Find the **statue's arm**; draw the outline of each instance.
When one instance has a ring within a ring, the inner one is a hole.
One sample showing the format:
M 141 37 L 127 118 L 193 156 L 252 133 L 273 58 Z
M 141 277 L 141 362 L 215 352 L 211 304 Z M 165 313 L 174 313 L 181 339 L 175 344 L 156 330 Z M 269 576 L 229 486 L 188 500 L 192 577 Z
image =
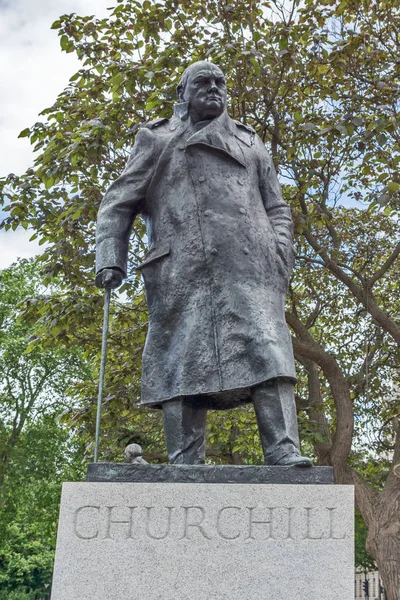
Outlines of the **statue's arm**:
M 146 128 L 142 128 L 137 134 L 134 147 L 123 173 L 108 189 L 100 205 L 97 218 L 96 241 L 96 284 L 100 287 L 118 287 L 127 272 L 127 260 L 130 234 L 135 217 L 140 213 L 153 172 L 154 166 L 154 139 L 152 133 Z
M 283 200 L 280 186 L 272 159 L 258 135 L 256 145 L 258 156 L 258 165 L 260 190 L 265 208 L 275 234 L 277 242 L 277 250 L 283 259 L 287 266 L 288 272 L 292 270 L 294 259 L 293 230 L 294 229 L 290 206 Z

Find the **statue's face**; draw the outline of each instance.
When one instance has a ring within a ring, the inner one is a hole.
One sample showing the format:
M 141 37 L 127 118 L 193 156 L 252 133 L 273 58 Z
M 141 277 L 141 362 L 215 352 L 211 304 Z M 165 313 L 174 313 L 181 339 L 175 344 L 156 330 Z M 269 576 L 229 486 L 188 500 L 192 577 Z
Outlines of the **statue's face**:
M 184 92 L 184 100 L 189 101 L 191 110 L 198 114 L 199 120 L 202 120 L 219 117 L 224 111 L 226 106 L 227 95 L 225 79 L 221 70 L 216 66 L 211 64 L 194 70 L 189 75 Z

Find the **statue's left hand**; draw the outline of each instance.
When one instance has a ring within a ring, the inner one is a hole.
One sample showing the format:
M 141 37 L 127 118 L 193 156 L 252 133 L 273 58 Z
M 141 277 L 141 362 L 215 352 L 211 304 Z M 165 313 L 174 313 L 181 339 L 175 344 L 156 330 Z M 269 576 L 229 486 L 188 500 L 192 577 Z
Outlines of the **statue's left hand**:
M 288 283 L 293 264 L 293 250 L 292 246 L 280 240 L 277 244 L 276 247 L 278 266 L 278 274 L 279 272 L 287 285 Z
M 277 244 L 277 251 L 278 257 L 282 260 L 286 267 L 287 265 L 288 267 L 288 260 L 291 250 L 287 244 L 280 241 Z

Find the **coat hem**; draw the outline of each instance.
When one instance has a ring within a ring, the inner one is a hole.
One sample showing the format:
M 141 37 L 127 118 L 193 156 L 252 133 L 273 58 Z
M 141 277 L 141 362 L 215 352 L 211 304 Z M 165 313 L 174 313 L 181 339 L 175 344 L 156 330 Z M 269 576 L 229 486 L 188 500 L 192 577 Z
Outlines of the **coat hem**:
M 189 394 L 176 394 L 153 402 L 148 400 L 145 401 L 141 400 L 141 405 L 154 409 L 162 409 L 162 405 L 169 401 L 187 397 L 198 397 L 200 402 L 206 402 L 208 410 L 228 410 L 252 402 L 251 393 L 252 388 L 276 379 L 283 379 L 291 381 L 295 384 L 297 383 L 297 377 L 285 374 L 277 374 L 272 377 L 264 378 L 257 380 L 242 387 L 237 387 L 227 388 L 223 390 L 219 390 L 201 391 Z

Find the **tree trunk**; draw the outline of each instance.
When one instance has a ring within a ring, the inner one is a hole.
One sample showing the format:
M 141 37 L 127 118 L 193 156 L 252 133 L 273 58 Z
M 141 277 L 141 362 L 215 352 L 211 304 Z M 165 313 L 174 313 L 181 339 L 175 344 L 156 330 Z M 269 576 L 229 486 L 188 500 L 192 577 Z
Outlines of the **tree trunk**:
M 334 480 L 336 484 L 354 484 L 356 505 L 368 528 L 366 548 L 376 562 L 385 590 L 385 600 L 400 600 L 400 465 L 399 460 L 400 456 L 400 436 L 398 436 L 398 452 L 395 452 L 391 470 L 387 479 L 384 490 L 380 492 L 363 479 L 357 472 L 346 466 L 332 464 L 334 471 Z
M 345 484 L 354 483 L 355 489 L 356 505 L 368 528 L 368 533 L 366 546 L 367 550 L 375 560 L 385 589 L 385 600 L 400 600 L 400 435 L 397 433 L 392 465 L 383 490 L 379 491 L 366 482 L 356 471 L 341 465 L 336 469 L 334 463 L 335 483 Z
M 388 499 L 383 493 L 373 518 L 368 524 L 367 550 L 375 559 L 383 582 L 387 600 L 400 600 L 400 479 L 397 494 Z
M 334 470 L 334 481 L 338 484 L 355 484 L 356 505 L 368 527 L 367 550 L 376 561 L 383 583 L 387 600 L 400 600 L 400 426 L 394 420 L 394 428 L 397 434 L 391 469 L 387 478 L 383 491 L 379 491 L 371 485 L 347 465 L 350 454 L 353 431 L 353 417 L 349 386 L 337 361 L 318 344 L 310 333 L 293 313 L 286 313 L 287 322 L 297 334 L 292 343 L 295 354 L 306 367 L 309 377 L 309 391 L 316 400 L 315 405 L 319 402 L 317 371 L 312 367 L 311 362 L 319 365 L 329 383 L 336 408 L 337 423 L 335 435 L 329 440 L 322 454 L 321 448 L 316 447 L 317 456 L 329 460 Z M 326 437 L 326 423 L 321 419 L 311 398 L 310 404 L 314 413 L 314 422 L 318 422 L 322 432 Z
M 371 520 L 366 522 L 368 528 L 367 549 L 376 561 L 380 572 L 386 593 L 386 600 L 400 600 L 400 429 L 397 419 L 394 419 L 394 428 L 396 435 L 396 440 L 391 468 L 385 484 L 384 490 L 379 494 L 379 501 L 375 506 Z

